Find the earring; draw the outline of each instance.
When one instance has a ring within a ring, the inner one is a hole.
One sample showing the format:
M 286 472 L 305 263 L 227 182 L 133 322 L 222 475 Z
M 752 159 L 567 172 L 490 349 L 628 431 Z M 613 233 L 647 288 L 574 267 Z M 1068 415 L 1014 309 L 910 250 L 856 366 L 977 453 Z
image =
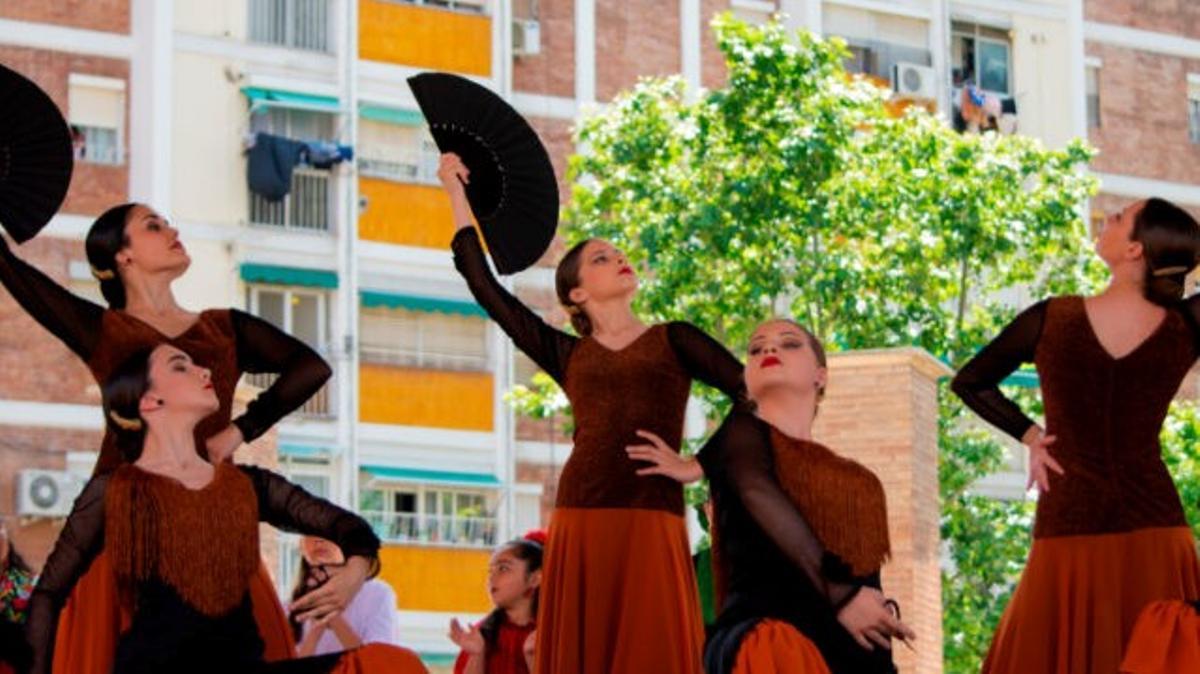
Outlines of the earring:
M 160 407 L 165 405 L 165 400 L 161 398 L 157 398 L 157 403 Z

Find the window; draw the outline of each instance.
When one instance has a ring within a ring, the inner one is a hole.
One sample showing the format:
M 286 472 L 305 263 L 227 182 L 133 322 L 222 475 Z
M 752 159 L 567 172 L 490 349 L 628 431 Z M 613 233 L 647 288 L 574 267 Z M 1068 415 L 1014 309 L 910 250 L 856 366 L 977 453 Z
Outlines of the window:
M 68 116 L 76 160 L 94 164 L 119 165 L 124 163 L 123 136 L 125 113 L 125 80 L 71 73 L 68 82 Z
M 982 90 L 1005 95 L 1011 94 L 1010 74 L 1011 70 L 1011 41 L 1007 31 L 954 20 L 952 24 L 951 53 L 952 78 L 955 89 L 972 83 Z
M 250 286 L 247 304 L 250 313 L 263 319 L 299 339 L 320 353 L 326 353 L 329 339 L 329 313 L 326 293 L 313 290 L 275 286 Z M 297 412 L 307 416 L 328 416 L 333 413 L 330 384 L 326 383 L 319 391 L 306 401 Z M 279 375 L 269 373 L 246 374 L 248 383 L 260 388 L 268 388 Z
M 1188 92 L 1188 103 L 1189 135 L 1190 141 L 1194 144 L 1200 144 L 1200 76 L 1193 76 L 1189 75 Z
M 1090 64 L 1086 66 L 1085 77 L 1087 116 L 1089 128 L 1099 128 L 1101 124 L 1099 78 L 1099 66 Z
M 827 4 L 822 13 L 822 25 L 824 34 L 841 37 L 847 42 L 851 55 L 844 64 L 848 72 L 873 76 L 890 81 L 895 65 L 902 63 L 930 66 L 932 62 L 932 53 L 928 48 L 929 23 L 924 20 L 848 7 Z
M 439 160 L 439 151 L 426 126 L 405 126 L 372 120 L 362 119 L 359 126 L 359 146 L 361 150 L 358 167 L 362 175 L 409 183 L 438 184 L 436 172 Z
M 407 4 L 421 6 L 426 6 L 470 13 L 485 13 L 487 6 L 487 0 L 393 0 L 402 4 Z
M 250 41 L 308 50 L 327 51 L 330 31 L 329 20 L 331 3 L 326 0 L 249 0 L 248 33 Z
M 282 200 L 273 202 L 255 193 L 250 193 L 250 222 L 259 225 L 268 225 L 304 231 L 329 232 L 332 219 L 332 183 L 329 171 L 309 168 L 297 168 L 293 173 L 290 192 Z M 280 108 L 270 108 L 254 113 L 251 118 L 251 130 L 306 141 L 315 140 L 330 141 L 335 139 L 334 116 L 328 113 Z
M 364 308 L 360 313 L 360 338 L 361 358 L 366 362 L 448 370 L 484 371 L 489 369 L 489 359 L 486 321 L 479 317 L 445 313 L 378 308 Z
M 360 490 L 360 512 L 383 540 L 398 543 L 456 545 L 476 547 L 490 547 L 495 544 L 497 528 L 496 510 L 499 497 L 494 493 L 429 485 L 364 488 Z

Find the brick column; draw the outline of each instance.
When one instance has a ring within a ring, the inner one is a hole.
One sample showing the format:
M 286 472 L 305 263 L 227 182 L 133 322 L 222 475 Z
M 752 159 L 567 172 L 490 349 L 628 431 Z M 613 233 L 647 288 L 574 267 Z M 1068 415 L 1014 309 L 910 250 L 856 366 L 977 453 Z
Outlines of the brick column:
M 952 373 L 949 369 L 922 349 L 902 348 L 832 354 L 829 360 L 829 386 L 814 429 L 814 437 L 837 452 L 865 464 L 881 478 L 886 492 L 893 559 L 883 568 L 884 592 L 901 603 L 904 621 L 920 634 L 916 654 L 897 643 L 895 660 L 901 674 L 940 674 L 942 670 L 942 621 L 939 558 L 939 499 L 937 473 L 937 380 Z
M 279 462 L 277 430 L 273 427 L 260 437 L 236 450 L 233 458 L 236 463 L 258 466 L 271 470 L 278 470 Z M 268 570 L 274 578 L 278 566 L 280 550 L 278 533 L 272 526 L 260 523 L 260 550 Z M 257 396 L 262 390 L 243 381 L 237 385 L 234 395 L 232 417 L 236 418 L 245 410 L 245 406 Z

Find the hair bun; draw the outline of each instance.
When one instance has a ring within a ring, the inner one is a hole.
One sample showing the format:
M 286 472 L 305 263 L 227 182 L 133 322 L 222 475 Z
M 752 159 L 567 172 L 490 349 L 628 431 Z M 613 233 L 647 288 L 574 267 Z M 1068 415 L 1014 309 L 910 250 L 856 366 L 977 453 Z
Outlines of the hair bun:
M 526 532 L 522 537 L 523 540 L 533 542 L 544 547 L 547 543 L 548 539 L 548 533 L 543 529 L 533 529 Z

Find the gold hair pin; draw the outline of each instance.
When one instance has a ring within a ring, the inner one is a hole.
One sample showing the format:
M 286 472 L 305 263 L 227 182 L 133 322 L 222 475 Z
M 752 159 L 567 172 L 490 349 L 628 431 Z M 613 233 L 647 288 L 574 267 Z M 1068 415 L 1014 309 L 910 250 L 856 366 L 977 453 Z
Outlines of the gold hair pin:
M 96 280 L 104 281 L 113 279 L 116 276 L 112 270 L 101 270 L 91 266 L 91 273 Z
M 109 418 L 120 428 L 127 431 L 140 431 L 143 427 L 143 423 L 141 419 L 132 419 L 126 418 L 118 414 L 114 411 L 109 411 Z
M 1170 266 L 1154 270 L 1152 275 L 1156 277 L 1166 276 L 1181 273 L 1185 273 L 1189 271 L 1189 268 L 1185 266 Z
M 580 308 L 576 305 L 563 305 L 564 310 L 571 315 L 578 315 L 580 312 Z

